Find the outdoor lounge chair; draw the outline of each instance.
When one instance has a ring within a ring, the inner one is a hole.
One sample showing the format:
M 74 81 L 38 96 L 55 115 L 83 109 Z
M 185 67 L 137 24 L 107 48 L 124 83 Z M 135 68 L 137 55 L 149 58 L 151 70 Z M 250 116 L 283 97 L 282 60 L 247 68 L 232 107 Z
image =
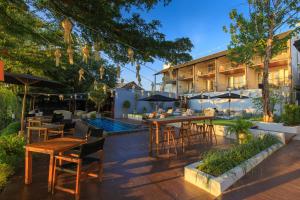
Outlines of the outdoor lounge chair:
M 89 176 L 97 178 L 101 181 L 102 179 L 103 168 L 103 164 L 104 153 L 103 149 L 105 138 L 101 138 L 93 142 L 80 145 L 80 150 L 78 154 L 74 154 L 74 153 L 66 155 L 55 156 L 54 172 L 53 176 L 52 187 L 52 193 L 53 195 L 55 190 L 58 190 L 73 194 L 75 195 L 76 200 L 80 199 L 80 186 L 81 178 L 83 174 Z M 76 175 L 76 184 L 75 189 L 66 188 L 61 186 L 57 185 L 57 171 L 69 173 Z M 99 152 L 99 158 L 89 156 L 92 154 Z M 66 162 L 61 165 L 58 164 L 62 161 Z

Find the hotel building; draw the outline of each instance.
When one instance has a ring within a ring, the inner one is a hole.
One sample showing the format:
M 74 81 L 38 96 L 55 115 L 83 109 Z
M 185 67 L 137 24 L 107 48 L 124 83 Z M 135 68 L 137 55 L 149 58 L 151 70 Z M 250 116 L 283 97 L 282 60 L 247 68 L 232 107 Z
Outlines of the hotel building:
M 222 51 L 178 65 L 170 67 L 165 66 L 164 69 L 154 75 L 163 74 L 163 91 L 174 93 L 178 96 L 212 92 L 224 92 L 230 88 L 232 91 L 237 90 L 252 90 L 261 88 L 263 69 L 263 59 L 258 56 L 254 57 L 252 61 L 255 66 L 247 66 L 243 64 L 239 65 L 232 63 L 227 57 L 228 51 Z M 299 53 L 294 45 L 295 41 L 300 39 L 298 37 L 294 37 L 287 42 L 287 48 L 271 59 L 269 70 L 269 82 L 272 87 L 278 88 L 282 88 L 284 87 L 296 92 L 300 89 L 300 83 L 299 79 L 300 73 L 300 58 Z

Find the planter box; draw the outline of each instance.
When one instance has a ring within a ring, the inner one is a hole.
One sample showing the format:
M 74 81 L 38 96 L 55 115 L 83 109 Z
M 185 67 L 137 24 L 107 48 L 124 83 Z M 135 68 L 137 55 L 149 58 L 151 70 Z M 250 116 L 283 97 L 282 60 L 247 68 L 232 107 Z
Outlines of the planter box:
M 207 174 L 195 168 L 202 162 L 200 161 L 189 165 L 184 168 L 184 176 L 185 180 L 197 186 L 215 196 L 219 196 L 221 194 L 232 185 L 257 165 L 274 152 L 284 145 L 280 143 L 281 144 L 276 144 L 263 151 L 244 162 L 232 169 L 217 177 Z
M 283 123 L 276 123 L 260 122 L 255 122 L 255 123 L 258 127 L 258 129 L 262 130 L 278 132 L 288 133 L 292 133 L 295 134 L 300 133 L 300 126 L 284 126 Z
M 274 131 L 265 130 L 259 129 L 250 129 L 250 132 L 255 136 L 257 136 L 265 134 L 269 134 L 273 135 L 279 139 L 282 143 L 285 143 L 285 136 L 284 132 Z M 236 138 L 235 134 L 228 134 L 227 127 L 228 126 L 218 125 L 214 125 L 214 130 L 215 128 L 216 135 L 223 136 L 227 138 L 233 139 L 237 139 Z

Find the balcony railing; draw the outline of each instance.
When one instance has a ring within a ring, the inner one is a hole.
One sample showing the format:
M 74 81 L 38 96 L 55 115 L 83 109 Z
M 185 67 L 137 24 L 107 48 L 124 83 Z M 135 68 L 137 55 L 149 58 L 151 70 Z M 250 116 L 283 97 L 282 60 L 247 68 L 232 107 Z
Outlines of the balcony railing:
M 245 67 L 242 65 L 232 65 L 232 63 L 224 63 L 220 64 L 219 68 L 219 72 L 224 74 L 228 74 L 241 73 L 245 71 Z

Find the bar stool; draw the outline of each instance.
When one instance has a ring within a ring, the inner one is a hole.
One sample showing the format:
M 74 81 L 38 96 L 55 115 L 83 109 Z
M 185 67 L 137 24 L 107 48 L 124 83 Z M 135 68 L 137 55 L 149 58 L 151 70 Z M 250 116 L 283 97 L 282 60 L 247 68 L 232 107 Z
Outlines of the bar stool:
M 179 133 L 179 135 L 182 147 L 183 153 L 184 151 L 184 141 L 186 137 L 188 141 L 188 146 L 190 143 L 191 127 L 190 123 L 188 122 L 182 122 L 181 127 Z
M 209 123 L 210 124 L 206 124 L 206 131 L 205 131 L 207 135 L 207 141 L 213 143 L 213 139 L 214 137 L 216 143 L 217 145 L 217 141 L 216 134 L 214 128 L 214 124 L 213 126 L 211 119 Z
M 163 140 L 162 145 L 163 143 L 163 149 L 167 148 L 167 153 L 169 157 L 170 149 L 171 148 L 173 148 L 176 155 L 177 155 L 177 150 L 175 138 L 176 132 L 175 133 L 175 128 L 172 126 L 165 126 L 163 132 Z M 167 143 L 167 147 L 166 148 L 165 143 Z
M 200 123 L 202 124 L 198 124 L 197 123 L 196 128 L 197 136 L 198 134 L 200 141 L 201 139 L 206 140 L 207 138 L 206 131 L 206 127 L 205 123 Z

